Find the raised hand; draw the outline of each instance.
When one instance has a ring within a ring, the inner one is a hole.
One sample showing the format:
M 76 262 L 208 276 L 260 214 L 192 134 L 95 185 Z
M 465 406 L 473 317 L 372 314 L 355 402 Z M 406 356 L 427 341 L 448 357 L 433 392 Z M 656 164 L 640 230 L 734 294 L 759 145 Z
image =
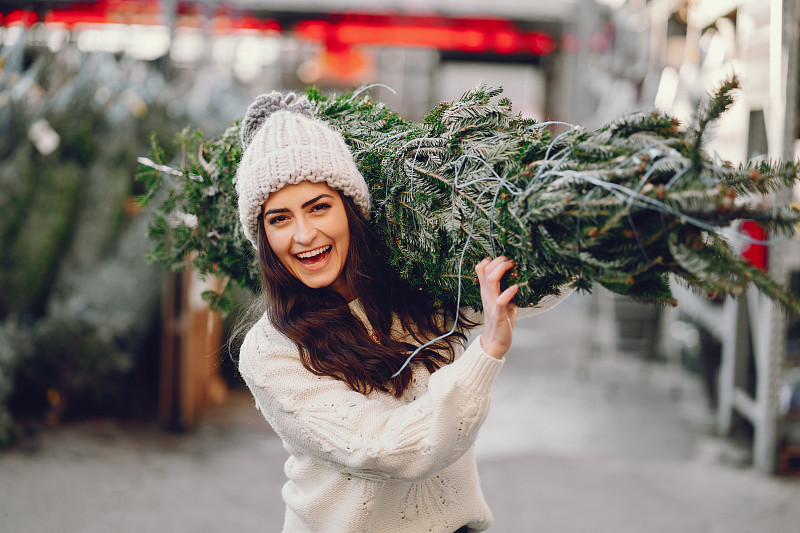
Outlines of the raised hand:
M 516 322 L 517 307 L 511 302 L 519 287 L 515 284 L 501 292 L 500 281 L 504 274 L 514 266 L 513 262 L 503 256 L 492 259 L 487 258 L 476 265 L 476 272 L 479 282 L 484 314 L 484 328 L 480 342 L 484 351 L 496 358 L 501 359 L 511 346 L 513 329 Z

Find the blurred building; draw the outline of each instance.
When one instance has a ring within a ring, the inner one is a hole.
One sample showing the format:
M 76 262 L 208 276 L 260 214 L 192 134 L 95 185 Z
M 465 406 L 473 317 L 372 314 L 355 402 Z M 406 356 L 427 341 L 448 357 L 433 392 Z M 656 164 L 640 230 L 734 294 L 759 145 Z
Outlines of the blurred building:
M 453 100 L 480 82 L 502 87 L 520 113 L 541 120 L 589 122 L 600 108 L 609 116 L 629 105 L 637 90 L 621 92 L 613 79 L 626 68 L 625 58 L 642 49 L 615 21 L 613 9 L 590 0 L 572 0 L 559 2 L 500 0 L 488 4 L 474 1 L 333 1 L 100 0 L 85 2 L 62 0 L 8 1 L 0 3 L 0 100 L 0 127 L 10 134 L 0 137 L 6 217 L 0 225 L 0 235 L 15 235 L 0 246 L 0 265 L 6 269 L 0 289 L 0 333 L 9 354 L 0 358 L 0 438 L 7 405 L 39 415 L 42 410 L 55 423 L 81 409 L 89 413 L 124 400 L 123 388 L 102 377 L 111 372 L 100 363 L 112 359 L 114 376 L 123 383 L 134 369 L 160 367 L 159 417 L 168 428 L 191 428 L 205 404 L 224 396 L 207 356 L 219 336 L 218 325 L 202 313 L 201 286 L 188 275 L 170 275 L 166 290 L 160 288 L 160 273 L 149 269 L 147 278 L 134 283 L 134 274 L 143 275 L 145 221 L 134 209 L 136 156 L 146 154 L 149 132 L 165 137 L 184 126 L 215 135 L 240 116 L 256 94 L 273 89 L 303 90 L 312 84 L 330 92 L 376 83 L 372 93 L 410 119 L 419 119 L 442 100 Z M 75 337 L 68 355 L 50 332 L 57 328 Z M 59 194 L 43 180 L 32 175 L 68 182 L 70 194 Z M 115 353 L 116 357 L 94 360 L 88 346 Z M 28 358 L 29 346 L 49 342 L 48 349 Z M 642 82 L 642 70 L 624 82 L 634 88 Z M 39 227 L 32 222 L 54 214 L 64 215 Z M 160 354 L 154 354 L 152 336 L 162 336 Z M 62 366 L 82 368 L 74 381 Z M 129 286 L 131 294 L 120 300 L 121 279 Z M 164 308 L 158 325 L 158 294 Z M 155 380 L 149 374 L 140 377 L 145 384 Z M 123 131 L 135 138 L 122 141 Z M 609 94 L 617 96 L 609 107 Z
M 647 15 L 650 38 L 646 86 L 656 106 L 685 122 L 691 120 L 692 111 L 723 80 L 737 74 L 743 88 L 708 140 L 707 149 L 714 158 L 739 164 L 755 160 L 798 160 L 800 135 L 798 117 L 798 32 L 800 28 L 800 5 L 795 0 L 723 0 L 688 2 L 669 0 L 655 0 L 647 4 Z M 717 412 L 717 429 L 721 434 L 744 433 L 752 439 L 754 466 L 765 472 L 784 471 L 800 457 L 798 426 L 800 411 L 794 401 L 800 389 L 796 376 L 800 361 L 798 319 L 780 315 L 764 297 L 751 291 L 736 301 L 713 302 L 679 290 L 680 308 L 666 318 L 670 322 L 685 320 L 701 329 L 718 348 L 716 356 L 701 352 Z M 796 292 L 800 289 L 800 251 L 796 238 L 766 246 L 734 236 L 732 240 L 750 261 Z M 769 236 L 754 224 L 745 222 L 738 230 L 749 237 L 768 240 Z M 797 191 L 785 190 L 774 193 L 777 202 L 796 201 Z
M 168 57 L 177 67 L 203 73 L 212 69 L 219 82 L 227 79 L 247 86 L 254 92 L 275 88 L 299 89 L 314 84 L 326 89 L 351 88 L 367 83 L 380 83 L 392 88 L 376 88 L 376 95 L 410 118 L 419 118 L 440 101 L 455 98 L 480 81 L 501 86 L 523 114 L 536 118 L 586 123 L 600 121 L 637 105 L 645 73 L 647 32 L 644 0 L 613 7 L 596 0 L 532 1 L 499 0 L 494 2 L 440 0 L 397 2 L 393 0 L 236 1 L 116 0 L 77 3 L 64 0 L 19 2 L 9 1 L 1 7 L 4 27 L 45 22 L 52 47 L 65 39 L 73 38 L 82 49 L 129 53 L 148 61 Z
M 798 23 L 800 12 L 796 0 L 412 0 L 194 0 L 102 0 L 76 3 L 68 0 L 6 1 L 0 6 L 0 43 L 9 47 L 26 32 L 53 51 L 72 45 L 83 53 L 102 52 L 130 56 L 164 73 L 166 83 L 178 88 L 164 105 L 169 114 L 213 132 L 222 117 L 237 118 L 255 94 L 274 89 L 302 90 L 312 84 L 326 90 L 344 90 L 372 83 L 375 96 L 415 121 L 443 100 L 453 100 L 479 82 L 501 86 L 521 114 L 542 121 L 562 121 L 596 128 L 625 112 L 656 106 L 686 122 L 706 94 L 734 71 L 743 80 L 740 100 L 724 117 L 707 148 L 723 161 L 743 162 L 754 157 L 790 160 L 796 158 L 800 126 L 797 107 Z M 800 365 L 799 325 L 773 313 L 771 306 L 754 294 L 740 302 L 713 303 L 682 294 L 680 311 L 663 319 L 700 328 L 721 347 L 719 359 L 708 372 L 709 387 L 719 411 L 719 432 L 728 433 L 742 420 L 752 428 L 755 464 L 764 471 L 773 471 L 789 441 L 791 421 L 779 397 L 790 367 Z M 749 250 L 779 280 L 790 284 L 800 277 L 800 252 L 793 241 Z M 134 92 L 128 93 L 129 107 L 138 105 Z M 151 87 L 155 99 L 167 89 Z M 49 132 L 36 136 L 46 145 Z

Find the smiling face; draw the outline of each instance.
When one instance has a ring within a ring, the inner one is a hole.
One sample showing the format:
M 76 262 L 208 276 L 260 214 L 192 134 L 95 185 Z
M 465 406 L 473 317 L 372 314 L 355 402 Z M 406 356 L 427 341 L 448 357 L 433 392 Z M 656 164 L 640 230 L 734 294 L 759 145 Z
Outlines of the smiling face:
M 277 258 L 297 279 L 310 288 L 330 287 L 349 300 L 351 296 L 342 276 L 350 244 L 350 235 L 346 211 L 339 193 L 326 184 L 304 181 L 297 184 L 286 185 L 276 192 L 271 193 L 262 207 L 264 229 L 268 244 Z

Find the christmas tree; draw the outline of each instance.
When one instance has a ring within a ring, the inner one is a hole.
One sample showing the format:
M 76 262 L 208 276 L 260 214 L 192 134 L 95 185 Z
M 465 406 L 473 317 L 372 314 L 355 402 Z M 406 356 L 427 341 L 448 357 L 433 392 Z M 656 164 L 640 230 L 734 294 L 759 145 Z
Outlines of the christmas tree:
M 517 263 L 505 280 L 520 285 L 516 304 L 527 307 L 567 286 L 588 291 L 594 283 L 640 301 L 675 305 L 667 275 L 710 295 L 737 295 L 751 284 L 790 311 L 800 311 L 800 302 L 769 276 L 737 256 L 723 231 L 742 218 L 758 222 L 776 239 L 792 236 L 800 211 L 787 207 L 773 207 L 762 199 L 781 186 L 791 186 L 799 176 L 797 164 L 736 166 L 710 158 L 703 150 L 707 127 L 731 105 L 736 79 L 723 83 L 685 131 L 674 118 L 659 112 L 632 113 L 594 132 L 571 126 L 556 134 L 537 122 L 514 114 L 510 100 L 500 97 L 503 89 L 478 86 L 453 103 L 442 103 L 418 123 L 409 122 L 362 90 L 350 94 L 326 95 L 312 88 L 308 93 L 319 117 L 344 136 L 369 186 L 374 204 L 372 222 L 384 245 L 382 252 L 399 275 L 443 304 L 459 302 L 480 309 L 480 296 L 473 266 L 484 257 L 503 254 Z M 157 245 L 150 257 L 176 269 L 191 259 L 202 272 L 222 275 L 242 286 L 257 287 L 257 270 L 244 251 L 251 248 L 239 230 L 233 181 L 241 151 L 235 123 L 220 137 L 208 142 L 199 134 L 183 135 L 184 156 L 178 168 L 167 167 L 158 145 L 139 173 L 148 189 L 144 202 L 166 188 L 151 234 Z M 230 304 L 228 293 L 207 295 L 214 304 L 226 309 Z

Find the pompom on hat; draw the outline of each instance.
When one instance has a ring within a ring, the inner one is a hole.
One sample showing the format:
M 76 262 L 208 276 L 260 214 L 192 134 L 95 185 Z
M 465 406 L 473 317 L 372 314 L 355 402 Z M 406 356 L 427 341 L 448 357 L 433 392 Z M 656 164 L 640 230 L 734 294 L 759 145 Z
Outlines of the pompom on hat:
M 258 218 L 264 203 L 270 194 L 289 184 L 295 184 L 302 181 L 323 182 L 351 198 L 362 213 L 368 217 L 370 210 L 369 190 L 342 136 L 314 117 L 313 104 L 305 97 L 291 92 L 286 94 L 275 91 L 260 96 L 250 105 L 240 126 L 243 154 L 237 170 L 236 185 L 239 213 L 245 235 L 252 244 L 257 246 Z

